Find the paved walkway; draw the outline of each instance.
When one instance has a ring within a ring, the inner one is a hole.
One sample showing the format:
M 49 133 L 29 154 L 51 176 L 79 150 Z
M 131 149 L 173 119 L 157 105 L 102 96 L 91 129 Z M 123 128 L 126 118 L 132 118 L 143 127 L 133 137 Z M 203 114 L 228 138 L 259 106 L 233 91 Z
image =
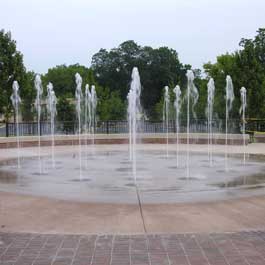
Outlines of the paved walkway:
M 143 205 L 143 212 L 148 234 L 143 233 L 142 221 L 137 205 L 115 205 L 69 202 L 37 197 L 0 192 L 0 265 L 204 265 L 265 265 L 265 196 L 246 198 L 234 200 L 205 203 L 165 205 Z M 264 154 L 264 145 L 249 145 L 248 152 L 254 154 Z M 0 159 L 14 158 L 16 149 L 0 153 Z M 25 149 L 23 155 L 32 156 L 32 149 Z M 233 152 L 237 152 L 240 147 L 233 147 Z M 222 151 L 221 147 L 217 147 L 215 151 Z M 109 235 L 98 235 L 99 231 Z M 200 151 L 200 145 L 193 148 Z M 225 231 L 239 231 L 232 233 L 225 233 Z M 58 148 L 58 153 L 64 149 Z M 121 232 L 128 235 L 119 235 Z M 164 234 L 151 234 L 160 232 Z M 24 233 L 16 233 L 17 230 Z M 185 232 L 193 233 L 181 234 Z
M 146 231 L 151 234 L 164 233 L 194 233 L 231 232 L 251 230 L 260 230 L 265 231 L 265 195 L 261 196 L 223 201 L 217 201 L 201 203 L 167 204 L 143 204 L 142 209 L 143 219 L 140 213 L 139 205 L 118 204 L 86 203 L 64 201 L 46 198 L 0 192 L 0 232 L 9 232 L 70 234 L 139 234 L 144 233 L 143 218 L 144 219 Z
M 265 265 L 265 231 L 257 231 L 255 232 L 221 233 L 222 234 L 187 234 L 153 235 L 137 235 L 133 236 L 123 235 L 59 235 L 25 234 L 0 233 L 0 265 L 8 265 L 95 265 L 189 265 Z

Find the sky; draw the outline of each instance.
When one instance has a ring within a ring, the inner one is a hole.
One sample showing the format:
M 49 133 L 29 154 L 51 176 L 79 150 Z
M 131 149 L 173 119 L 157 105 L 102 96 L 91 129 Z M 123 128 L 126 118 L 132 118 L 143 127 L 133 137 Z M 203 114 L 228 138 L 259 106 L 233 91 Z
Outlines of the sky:
M 110 49 L 127 40 L 133 40 L 143 46 L 147 45 L 156 48 L 162 46 L 166 46 L 176 50 L 182 63 L 191 65 L 195 68 L 202 68 L 203 64 L 210 61 L 215 62 L 216 56 L 239 49 L 238 44 L 241 38 L 253 38 L 258 28 L 265 27 L 265 0 L 133 0 L 18 0 L 0 0 L 0 29 L 11 31 L 13 39 L 17 40 L 17 48 L 24 54 L 24 62 L 27 69 L 40 73 L 46 73 L 49 68 L 62 64 L 73 64 L 78 63 L 90 67 L 92 56 L 101 48 Z

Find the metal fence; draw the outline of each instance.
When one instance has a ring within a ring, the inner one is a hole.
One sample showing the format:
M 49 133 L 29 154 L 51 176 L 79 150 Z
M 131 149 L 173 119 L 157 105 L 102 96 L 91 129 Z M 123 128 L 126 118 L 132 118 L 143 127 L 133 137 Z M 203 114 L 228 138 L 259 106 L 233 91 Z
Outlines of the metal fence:
M 111 134 L 128 133 L 128 125 L 127 121 L 123 120 L 123 121 L 110 120 L 108 121 L 98 121 L 95 129 L 95 133 L 100 134 Z M 143 133 L 162 133 L 166 132 L 165 127 L 162 121 L 152 121 L 147 120 L 143 121 L 139 121 L 139 126 L 138 130 Z M 77 123 L 73 121 L 57 121 L 55 125 L 55 134 L 73 134 L 77 133 Z M 19 122 L 19 135 L 23 136 L 38 135 L 38 126 L 37 122 Z M 190 133 L 203 133 L 207 132 L 207 120 L 203 119 L 190 119 Z M 15 136 L 16 134 L 16 123 L 4 123 L 0 124 L 0 136 L 4 137 Z M 225 132 L 225 120 L 220 119 L 218 120 L 213 120 L 212 126 L 214 133 Z M 230 120 L 228 125 L 229 133 L 240 133 L 241 128 L 241 124 L 240 120 Z M 40 135 L 49 135 L 51 130 L 50 122 L 45 121 L 40 122 Z M 170 134 L 176 132 L 176 124 L 174 120 L 170 120 L 168 129 Z M 250 123 L 250 127 L 254 127 L 265 131 L 265 119 L 262 124 L 256 123 Z M 179 132 L 186 132 L 187 127 L 186 126 L 187 123 L 186 120 L 181 120 L 180 125 Z M 82 128 L 82 132 L 84 132 L 84 125 Z
M 265 119 L 251 119 L 247 121 L 247 124 L 246 129 L 248 133 L 261 132 L 265 132 Z

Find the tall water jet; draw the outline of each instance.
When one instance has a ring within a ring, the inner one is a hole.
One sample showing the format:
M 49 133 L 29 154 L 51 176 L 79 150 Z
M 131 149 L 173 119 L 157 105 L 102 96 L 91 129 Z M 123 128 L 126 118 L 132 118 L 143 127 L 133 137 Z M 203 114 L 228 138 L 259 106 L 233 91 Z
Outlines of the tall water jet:
M 95 138 L 96 122 L 96 114 L 97 102 L 97 98 L 96 89 L 94 85 L 91 86 L 91 91 L 89 90 L 89 86 L 90 85 L 86 84 L 85 91 L 85 123 L 86 143 L 87 146 L 88 142 L 88 133 L 91 137 L 92 141 L 92 145 L 94 145 Z
M 75 96 L 76 102 L 75 101 L 76 107 L 76 111 L 78 122 L 78 133 L 80 137 L 81 129 L 81 110 L 82 92 L 82 78 L 79 73 L 76 73 L 75 76 L 76 88 L 75 92 Z
M 225 95 L 226 103 L 226 118 L 225 141 L 225 167 L 227 171 L 228 169 L 228 129 L 229 113 L 231 112 L 233 104 L 234 98 L 234 90 L 233 86 L 232 79 L 228 74 L 226 77 L 226 89 L 225 87 L 226 93 L 226 97 Z
M 56 107 L 57 103 L 57 99 L 55 93 L 53 89 L 53 86 L 51 82 L 49 82 L 47 86 L 47 110 L 50 117 L 50 121 L 51 133 L 52 158 L 53 168 L 55 167 L 54 150 L 55 141 L 54 140 L 55 128 L 54 123 L 55 125 L 55 117 L 57 113 Z
M 179 137 L 180 125 L 179 121 L 181 105 L 181 90 L 179 86 L 177 85 L 173 90 L 173 91 L 175 95 L 174 107 L 175 109 L 175 119 L 176 131 L 176 135 L 177 153 L 177 168 L 179 165 Z
M 41 111 L 42 105 L 41 107 L 42 101 L 41 103 L 43 91 L 42 83 L 40 75 L 37 74 L 34 81 L 34 85 L 36 92 L 35 106 L 37 113 L 37 117 L 38 135 L 38 150 L 39 166 L 40 174 L 42 170 L 41 164 L 40 151 L 41 129 L 40 125 Z
M 137 130 L 139 126 L 138 122 L 141 116 L 141 107 L 140 103 L 141 87 L 140 77 L 137 66 L 136 68 L 135 66 L 132 71 L 130 89 L 127 97 L 128 101 L 128 108 L 127 110 L 128 114 L 129 136 L 129 146 L 130 160 L 132 161 L 133 169 L 133 174 L 135 183 L 136 185 L 136 148 Z
M 212 154 L 213 154 L 212 146 L 213 144 L 213 132 L 212 128 L 213 114 L 214 96 L 215 92 L 215 86 L 213 78 L 210 78 L 210 79 L 207 85 L 207 106 L 206 110 L 207 118 L 207 122 L 208 140 L 208 156 L 210 164 L 210 166 L 212 166 L 213 160 Z
M 244 165 L 246 161 L 246 140 L 245 127 L 246 121 L 245 116 L 245 112 L 247 105 L 246 94 L 247 96 L 247 91 L 245 87 L 243 87 L 240 89 L 241 101 L 241 106 L 239 112 L 241 116 L 242 122 L 242 128 L 243 140 L 244 156 Z
M 86 136 L 89 132 L 90 134 L 91 122 L 91 94 L 89 89 L 89 85 L 87 84 L 86 83 L 85 90 L 85 130 Z
M 132 172 L 134 180 L 134 184 L 136 191 L 139 206 L 140 212 L 142 219 L 144 231 L 146 232 L 146 227 L 143 215 L 142 205 L 141 202 L 139 190 L 137 184 L 136 161 L 137 163 L 136 153 L 136 149 L 137 133 L 139 129 L 140 122 L 141 116 L 141 106 L 140 102 L 141 90 L 141 85 L 139 72 L 137 67 L 134 67 L 132 71 L 130 89 L 127 96 L 128 104 L 127 115 L 128 113 L 129 136 L 129 146 L 130 160 L 132 164 Z
M 20 135 L 19 130 L 19 121 L 18 123 L 19 115 L 19 109 L 21 101 L 21 99 L 19 93 L 19 85 L 17 81 L 14 81 L 12 86 L 12 90 L 13 90 L 12 94 L 10 98 L 14 109 L 15 111 L 16 130 L 16 134 L 17 150 L 17 167 L 20 168 L 20 143 L 19 139 Z
M 187 92 L 186 96 L 187 100 L 187 143 L 187 178 L 191 177 L 190 176 L 189 168 L 190 160 L 189 155 L 190 157 L 190 146 L 189 148 L 190 140 L 190 106 L 191 104 L 192 114 L 193 112 L 193 117 L 196 118 L 195 107 L 196 103 L 197 104 L 199 96 L 198 90 L 194 84 L 194 74 L 192 70 L 188 70 L 186 74 L 187 78 Z
M 97 100 L 97 98 L 96 89 L 94 85 L 92 85 L 91 90 L 91 126 L 92 140 L 92 144 L 94 144 L 95 139 L 96 123 L 97 125 L 96 116 Z
M 81 110 L 82 92 L 82 78 L 79 73 L 76 73 L 75 76 L 76 88 L 75 92 L 75 96 L 76 102 L 75 101 L 76 107 L 76 111 L 78 122 L 78 134 L 79 152 L 79 166 L 80 176 L 80 180 L 82 180 L 82 159 L 81 140 Z
M 164 96 L 163 113 L 163 129 L 165 133 L 166 131 L 166 155 L 168 158 L 168 152 L 169 134 L 169 106 L 170 102 L 169 87 L 167 86 L 165 86 L 164 91 Z

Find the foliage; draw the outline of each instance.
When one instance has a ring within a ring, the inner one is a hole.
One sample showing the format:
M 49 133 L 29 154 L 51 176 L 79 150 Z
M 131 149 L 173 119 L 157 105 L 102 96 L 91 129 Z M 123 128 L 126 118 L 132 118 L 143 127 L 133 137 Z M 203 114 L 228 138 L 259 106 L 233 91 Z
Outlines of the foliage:
M 247 105 L 250 106 L 247 111 L 247 115 L 252 118 L 264 118 L 265 114 L 265 29 L 259 29 L 254 39 L 242 39 L 240 43 L 241 50 L 236 51 L 235 53 L 222 55 L 217 57 L 217 63 L 213 64 L 210 63 L 203 65 L 208 78 L 213 76 L 216 86 L 216 101 L 215 108 L 220 116 L 224 116 L 225 112 L 224 110 L 225 104 L 224 105 L 225 89 L 225 78 L 228 73 L 232 77 L 235 91 L 235 101 L 233 111 L 233 116 L 238 118 L 239 114 L 238 111 L 240 104 L 240 88 L 244 85 L 247 89 Z
M 122 101 L 121 97 L 117 91 L 109 92 L 111 91 L 107 88 L 98 87 L 97 91 L 99 100 L 98 101 L 98 108 L 97 106 L 98 115 L 102 121 L 111 120 L 121 120 L 126 119 L 126 105 L 124 101 Z
M 83 86 L 84 88 L 85 84 L 91 84 L 89 85 L 95 84 L 95 82 L 92 71 L 88 68 L 84 66 L 77 64 L 76 64 L 68 66 L 64 65 L 60 65 L 53 68 L 48 69 L 48 72 L 44 75 L 42 77 L 42 81 L 45 88 L 49 81 L 53 84 L 55 92 L 58 98 L 59 97 L 64 97 L 67 95 L 71 96 L 69 97 L 74 97 L 75 89 L 76 85 L 75 80 L 75 75 L 77 72 L 82 76 L 83 82 Z M 46 94 L 46 88 L 45 90 L 44 88 L 45 92 Z
M 81 75 L 83 80 L 82 85 L 83 94 L 85 90 L 85 84 L 95 85 L 98 98 L 97 116 L 99 120 L 121 119 L 124 118 L 125 110 L 125 105 L 117 91 L 111 92 L 108 88 L 104 88 L 100 86 L 96 83 L 92 69 L 87 68 L 80 65 L 76 64 L 71 66 L 62 65 L 49 69 L 47 74 L 43 76 L 43 82 L 44 86 L 49 82 L 53 82 L 54 89 L 56 94 L 59 99 L 58 106 L 58 115 L 57 120 L 64 121 L 70 121 L 74 120 L 76 116 L 74 108 L 74 94 L 76 86 L 75 81 L 75 73 L 77 72 Z
M 72 126 L 75 116 L 75 111 L 73 103 L 70 101 L 68 97 L 61 97 L 58 99 L 57 108 L 57 119 L 58 121 L 62 121 L 69 122 L 69 124 L 67 123 L 63 123 L 63 127 L 62 129 L 66 132 L 73 132 L 74 128 L 73 130 Z
M 173 107 L 174 99 L 173 89 L 178 83 L 182 91 L 182 119 L 186 114 L 186 104 L 185 100 L 186 88 L 186 70 L 191 69 L 191 65 L 184 65 L 179 61 L 177 52 L 167 47 L 154 48 L 147 46 L 141 46 L 131 40 L 122 43 L 117 47 L 110 50 L 101 49 L 93 56 L 91 68 L 76 64 L 67 66 L 61 65 L 51 68 L 42 77 L 45 99 L 46 93 L 46 85 L 52 81 L 58 101 L 58 113 L 57 120 L 64 121 L 75 121 L 74 95 L 75 91 L 75 73 L 78 72 L 83 78 L 82 88 L 84 93 L 85 84 L 95 85 L 98 97 L 97 120 L 117 120 L 126 118 L 127 94 L 129 90 L 132 67 L 138 67 L 141 76 L 142 94 L 141 100 L 148 119 L 161 119 L 163 111 L 163 89 L 166 85 L 170 87 L 171 104 L 170 109 L 170 118 L 174 120 L 174 111 Z M 244 85 L 247 89 L 247 105 L 251 107 L 247 108 L 247 116 L 253 118 L 264 118 L 265 114 L 265 29 L 259 29 L 254 39 L 242 39 L 239 44 L 240 49 L 230 54 L 224 54 L 217 57 L 216 63 L 204 63 L 204 76 L 199 69 L 193 69 L 195 76 L 195 84 L 199 91 L 199 100 L 195 108 L 198 118 L 205 118 L 205 111 L 207 103 L 207 83 L 210 77 L 214 77 L 216 89 L 215 93 L 214 118 L 225 118 L 225 84 L 226 75 L 230 75 L 233 80 L 235 95 L 235 100 L 231 116 L 233 118 L 239 118 L 240 96 L 240 88 Z M 35 72 L 27 72 L 23 64 L 23 56 L 16 48 L 16 43 L 11 37 L 11 33 L 3 30 L 0 33 L 0 113 L 4 113 L 6 119 L 8 120 L 12 113 L 12 105 L 10 99 L 12 91 L 12 84 L 15 79 L 19 82 L 22 101 L 21 111 L 24 120 L 33 120 L 34 110 L 33 105 L 36 94 L 34 87 Z
M 26 73 L 24 86 L 21 89 L 21 93 L 20 93 L 22 100 L 21 108 L 21 112 L 23 120 L 27 121 L 31 121 L 34 120 L 34 114 L 35 112 L 34 103 L 36 95 L 36 92 L 33 86 L 35 77 L 35 73 L 33 71 L 29 71 Z
M 185 66 L 180 63 L 177 52 L 164 46 L 157 49 L 148 46 L 142 47 L 138 45 L 133 41 L 127 41 L 121 44 L 120 44 L 118 48 L 114 48 L 109 51 L 102 49 L 92 57 L 92 68 L 95 73 L 96 80 L 102 87 L 109 87 L 113 91 L 118 91 L 121 96 L 122 100 L 126 100 L 129 89 L 132 68 L 136 66 L 139 70 L 141 78 L 142 90 L 142 103 L 149 116 L 155 116 L 155 106 L 161 98 L 164 86 L 173 83 L 181 85 L 185 83 L 185 75 L 186 71 L 190 66 Z
M 2 29 L 0 32 L 0 112 L 4 114 L 6 120 L 8 120 L 11 114 L 12 110 L 12 106 L 11 102 L 10 97 L 12 93 L 12 84 L 14 80 L 18 81 L 21 88 L 23 88 L 27 81 L 26 74 L 26 70 L 23 63 L 23 57 L 21 53 L 16 49 L 16 42 L 12 38 L 10 32 L 6 32 Z

